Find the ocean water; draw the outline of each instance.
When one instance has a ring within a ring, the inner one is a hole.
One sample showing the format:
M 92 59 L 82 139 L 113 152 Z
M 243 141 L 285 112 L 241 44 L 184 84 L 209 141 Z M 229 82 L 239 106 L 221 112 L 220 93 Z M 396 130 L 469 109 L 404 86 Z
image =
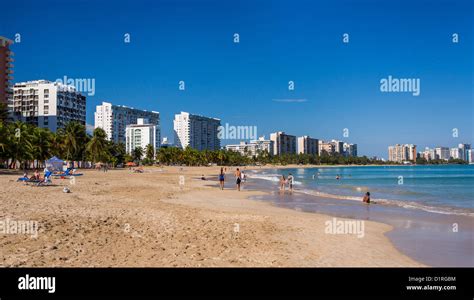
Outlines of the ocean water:
M 282 174 L 286 176 L 291 172 L 295 178 L 295 189 L 303 193 L 332 198 L 360 201 L 367 190 L 371 193 L 371 200 L 380 203 L 444 214 L 453 214 L 474 216 L 474 165 L 443 165 L 439 166 L 401 166 L 331 167 L 261 170 L 254 171 L 251 176 L 274 184 L 276 189 L 278 185 L 279 178 Z M 340 179 L 335 178 L 339 175 Z

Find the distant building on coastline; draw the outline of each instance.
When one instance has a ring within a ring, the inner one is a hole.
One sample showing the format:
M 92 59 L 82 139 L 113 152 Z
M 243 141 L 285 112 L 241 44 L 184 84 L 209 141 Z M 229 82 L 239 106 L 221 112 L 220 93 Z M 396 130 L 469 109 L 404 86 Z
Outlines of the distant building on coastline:
M 297 150 L 296 141 L 296 136 L 290 135 L 288 135 L 283 132 L 278 132 L 270 134 L 270 139 L 273 143 L 273 151 L 274 155 L 291 154 L 296 154 Z
M 14 61 L 12 57 L 14 54 L 9 47 L 13 42 L 13 41 L 4 37 L 0 36 L 0 103 L 8 106 L 12 98 L 13 90 L 11 84 L 12 79 L 13 81 L 13 66 L 12 62 Z
M 253 140 L 248 143 L 246 142 L 240 142 L 239 144 L 227 145 L 225 147 L 226 150 L 237 152 L 244 156 L 253 157 L 253 156 L 257 157 L 265 152 L 269 155 L 273 155 L 273 141 L 269 140 L 265 140 L 265 137 L 261 137 L 257 140 Z
M 438 159 L 445 160 L 449 160 L 450 156 L 450 149 L 447 147 L 436 147 L 435 150 L 435 154 Z
M 54 132 L 61 128 L 64 128 L 68 122 L 75 121 L 81 124 L 85 125 L 86 119 L 86 97 L 76 90 L 74 86 L 67 85 L 57 82 L 52 82 L 45 80 L 31 81 L 16 83 L 13 88 L 13 98 L 9 107 L 14 119 L 34 125 L 43 128 L 47 128 Z
M 303 137 L 298 137 L 298 139 L 297 150 L 298 154 L 307 154 L 318 155 L 319 153 L 319 140 L 308 136 L 301 136 Z
M 473 149 L 470 149 L 466 150 L 466 161 L 471 164 L 473 164 L 474 162 L 474 156 Z
M 118 105 L 113 105 L 112 103 L 102 102 L 102 104 L 96 106 L 96 110 L 94 114 L 94 128 L 101 128 L 106 132 L 108 140 L 112 141 L 116 143 L 120 142 L 125 143 L 126 141 L 126 125 L 137 124 L 138 118 L 147 119 L 150 124 L 157 126 L 158 137 L 160 134 L 160 117 L 159 112 L 142 110 Z
M 466 144 L 460 143 L 458 146 L 460 153 L 460 158 L 464 160 L 469 162 L 468 153 L 468 152 L 471 148 L 471 144 Z
M 416 161 L 417 156 L 416 145 L 410 144 L 396 144 L 396 145 L 388 147 L 388 159 L 389 161 L 398 162 L 400 163 L 409 161 L 414 162 Z
M 174 120 L 174 127 L 175 145 L 183 149 L 189 146 L 190 147 L 199 150 L 220 150 L 220 140 L 218 137 L 218 128 L 221 124 L 220 119 L 191 114 L 187 112 L 181 112 L 180 114 L 176 114 Z
M 158 126 L 155 124 L 150 124 L 148 119 L 138 118 L 136 124 L 131 124 L 126 126 L 126 153 L 131 154 L 135 148 L 140 147 L 143 149 L 143 153 L 142 157 L 146 156 L 146 149 L 147 145 L 152 144 L 154 151 L 154 156 L 156 156 L 156 152 L 160 147 L 160 134 Z
M 319 148 L 319 152 L 320 156 L 323 152 L 325 152 L 330 155 L 335 153 L 335 146 L 334 144 L 330 142 L 326 142 L 321 140 L 319 140 L 318 144 Z
M 343 154 L 344 152 L 344 142 L 336 140 L 331 140 L 331 142 L 328 142 L 334 145 L 334 152 L 336 153 Z
M 345 143 L 344 143 L 343 147 L 344 155 L 347 156 L 357 157 L 357 144 Z
M 450 158 L 455 159 L 463 159 L 461 153 L 461 149 L 459 148 L 451 148 L 450 151 Z

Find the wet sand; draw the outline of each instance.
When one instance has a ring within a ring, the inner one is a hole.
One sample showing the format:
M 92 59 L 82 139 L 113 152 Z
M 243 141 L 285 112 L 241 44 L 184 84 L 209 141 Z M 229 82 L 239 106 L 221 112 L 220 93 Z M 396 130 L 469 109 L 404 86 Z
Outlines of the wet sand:
M 255 189 L 267 190 L 269 194 L 253 197 L 252 199 L 273 203 L 274 205 L 300 211 L 328 214 L 337 217 L 361 220 L 370 220 L 384 223 L 392 226 L 393 230 L 386 233 L 397 249 L 403 253 L 426 265 L 441 267 L 474 267 L 474 218 L 469 216 L 432 213 L 417 209 L 404 208 L 396 206 L 381 204 L 366 205 L 361 202 L 331 198 L 326 198 L 300 193 L 296 189 L 292 196 L 288 192 L 282 196 L 277 190 L 277 185 L 256 179 Z

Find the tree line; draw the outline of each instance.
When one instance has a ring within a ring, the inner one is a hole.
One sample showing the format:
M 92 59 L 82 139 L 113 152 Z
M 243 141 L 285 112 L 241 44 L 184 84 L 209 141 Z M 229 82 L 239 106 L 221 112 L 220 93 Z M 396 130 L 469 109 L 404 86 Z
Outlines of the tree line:
M 8 122 L 0 117 L 0 167 L 7 168 L 42 168 L 46 160 L 54 156 L 67 161 L 102 163 L 108 163 L 115 167 L 132 161 L 137 164 L 152 165 L 156 163 L 168 165 L 204 166 L 212 164 L 233 166 L 244 165 L 261 165 L 272 164 L 285 165 L 289 164 L 340 165 L 398 164 L 394 162 L 386 162 L 375 158 L 346 156 L 337 153 L 331 154 L 324 151 L 319 155 L 303 154 L 293 154 L 271 155 L 266 151 L 259 150 L 255 155 L 241 155 L 240 153 L 223 149 L 219 150 L 207 150 L 201 151 L 188 147 L 184 149 L 173 147 L 161 148 L 156 153 L 153 146 L 149 145 L 144 149 L 137 147 L 129 154 L 127 154 L 123 143 L 116 143 L 107 140 L 107 136 L 104 130 L 96 127 L 92 135 L 87 135 L 85 126 L 77 122 L 69 122 L 65 127 L 60 129 L 55 133 L 48 129 L 42 128 L 19 121 L 13 122 Z M 417 164 L 427 164 L 428 162 L 423 159 L 417 159 Z M 460 160 L 452 160 L 448 163 L 466 163 Z M 441 161 L 434 161 L 440 164 L 449 162 Z

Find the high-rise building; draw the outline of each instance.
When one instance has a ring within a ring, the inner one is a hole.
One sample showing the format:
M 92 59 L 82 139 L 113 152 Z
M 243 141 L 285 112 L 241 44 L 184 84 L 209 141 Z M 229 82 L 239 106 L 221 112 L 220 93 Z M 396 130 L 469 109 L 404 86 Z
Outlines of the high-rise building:
M 399 162 L 412 161 L 412 162 L 416 161 L 417 155 L 416 149 L 416 145 L 410 144 L 396 144 L 396 145 L 388 147 L 388 160 L 390 161 Z
M 0 37 L 0 104 L 9 105 L 11 100 L 13 91 L 11 87 L 11 82 L 13 79 L 13 66 L 12 62 L 14 61 L 12 57 L 14 54 L 9 47 L 13 42 L 13 41 L 1 36 Z
M 301 136 L 303 137 L 298 137 L 298 139 L 297 150 L 298 154 L 309 154 L 318 155 L 319 153 L 319 140 L 317 139 L 311 138 L 308 136 Z
M 345 143 L 344 143 L 343 147 L 344 151 L 344 155 L 347 156 L 351 156 L 356 157 L 357 155 L 357 144 Z
M 142 110 L 113 104 L 106 102 L 102 102 L 102 104 L 97 106 L 94 115 L 95 122 L 94 124 L 94 128 L 101 128 L 106 132 L 108 140 L 112 141 L 116 143 L 120 142 L 125 143 L 126 141 L 126 129 L 127 125 L 137 124 L 138 118 L 147 119 L 149 124 L 157 126 L 158 137 L 160 137 L 160 117 L 159 112 Z
M 435 150 L 435 154 L 438 159 L 445 160 L 449 160 L 450 156 L 450 149 L 447 147 L 436 147 Z
M 450 158 L 455 159 L 462 159 L 460 154 L 461 154 L 460 148 L 451 148 L 450 151 Z
M 410 144 L 405 144 L 404 147 L 404 158 L 402 158 L 406 161 L 411 161 L 415 162 L 417 157 L 417 150 L 416 145 Z
M 466 152 L 466 160 L 469 164 L 473 164 L 474 162 L 474 152 L 473 154 L 474 150 L 472 149 L 467 149 Z
M 218 137 L 218 128 L 221 124 L 220 119 L 191 114 L 187 112 L 183 112 L 175 115 L 174 124 L 175 143 L 177 147 L 184 149 L 189 146 L 190 147 L 199 150 L 220 150 L 220 140 Z
M 275 132 L 277 133 L 272 133 L 270 136 L 270 140 L 273 141 L 273 146 L 274 150 L 273 151 L 274 155 L 291 154 L 296 154 L 296 136 L 290 135 L 288 135 L 283 132 Z
M 67 85 L 57 82 L 52 82 L 45 80 L 32 81 L 16 83 L 13 88 L 13 98 L 9 107 L 12 113 L 14 119 L 22 121 L 40 127 L 49 129 L 55 133 L 59 128 L 64 128 L 68 122 L 75 121 L 81 124 L 85 125 L 86 119 L 86 97 L 76 90 L 74 86 Z
M 141 118 L 137 118 L 137 124 L 131 124 L 126 126 L 126 153 L 131 154 L 136 147 L 141 147 L 143 151 L 142 157 L 146 156 L 146 151 L 147 145 L 152 144 L 154 151 L 154 157 L 156 156 L 156 152 L 160 146 L 160 133 L 157 125 L 149 123 L 149 120 Z
M 459 144 L 458 147 L 460 151 L 460 159 L 462 159 L 466 161 L 469 161 L 467 156 L 468 154 L 468 152 L 467 151 L 471 149 L 471 144 Z
M 320 155 L 324 152 L 330 155 L 334 153 L 335 153 L 335 146 L 334 144 L 330 142 L 326 142 L 321 140 L 320 139 L 318 143 L 319 151 L 319 155 Z
M 336 140 L 331 140 L 331 142 L 330 143 L 334 145 L 334 152 L 341 154 L 343 154 L 344 150 L 343 149 L 344 142 Z

